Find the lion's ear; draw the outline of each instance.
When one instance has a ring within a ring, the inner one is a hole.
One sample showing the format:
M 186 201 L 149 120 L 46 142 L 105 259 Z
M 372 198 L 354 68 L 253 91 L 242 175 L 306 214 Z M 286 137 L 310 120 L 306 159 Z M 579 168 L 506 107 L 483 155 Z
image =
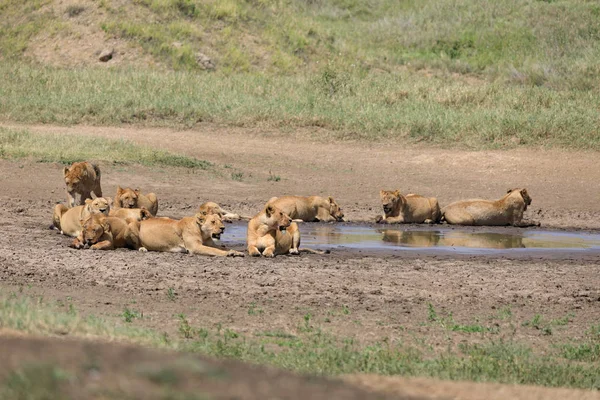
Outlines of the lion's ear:
M 400 197 L 401 195 L 400 190 L 395 190 L 394 193 L 395 196 Z
M 92 203 L 93 201 L 93 200 L 88 198 L 88 199 L 85 200 L 85 204 L 88 205 Z
M 63 172 L 63 176 L 66 177 L 69 171 L 69 168 L 68 167 L 64 167 Z
M 195 216 L 197 220 L 197 223 L 201 225 L 202 224 L 206 221 L 207 216 L 206 213 L 202 212 L 199 212 L 198 214 L 197 212 Z
M 135 194 L 139 196 L 140 194 L 140 190 L 141 189 L 137 188 L 135 189 L 134 190 Z
M 119 194 L 123 192 L 123 189 L 119 186 L 117 186 L 117 196 L 118 198 Z
M 79 221 L 80 225 L 83 226 L 87 219 L 80 218 Z
M 105 199 L 109 205 L 113 202 L 113 199 L 109 197 L 105 197 Z
M 151 218 L 152 216 L 152 215 L 145 207 L 141 207 L 141 217 L 142 221 L 144 219 Z
M 381 189 L 379 193 L 380 197 L 384 197 L 386 193 L 386 191 L 382 190 Z
M 333 197 L 329 196 L 328 199 L 329 203 L 332 204 L 336 202 L 334 200 Z
M 509 188 L 509 190 L 508 188 L 506 193 L 510 193 L 516 189 Z
M 268 217 L 269 217 L 273 214 L 274 210 L 274 207 L 270 204 L 265 207 L 265 212 L 267 216 Z

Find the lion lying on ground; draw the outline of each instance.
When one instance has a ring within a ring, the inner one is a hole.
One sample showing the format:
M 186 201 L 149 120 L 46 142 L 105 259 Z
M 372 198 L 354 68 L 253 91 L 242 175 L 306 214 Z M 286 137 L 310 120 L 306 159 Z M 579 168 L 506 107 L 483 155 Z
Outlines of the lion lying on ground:
M 505 196 L 498 200 L 485 200 L 477 199 L 465 200 L 452 203 L 443 208 L 442 212 L 443 218 L 447 223 L 461 225 L 499 226 L 510 225 L 520 227 L 535 226 L 539 226 L 539 223 L 523 220 L 523 214 L 532 201 L 526 189 L 510 189 Z
M 139 248 L 138 237 L 132 233 L 132 229 L 129 224 L 138 222 L 134 220 L 127 220 L 115 217 L 107 217 L 102 214 L 92 214 L 80 221 L 82 228 L 81 232 L 71 245 L 71 247 L 78 249 L 88 246 L 93 250 L 109 250 L 126 247 L 135 249 Z
M 217 256 L 244 256 L 243 253 L 233 250 L 219 249 L 213 241 L 213 237 L 219 239 L 225 228 L 219 215 L 213 214 L 198 213 L 193 217 L 187 217 L 180 220 L 175 220 L 165 217 L 149 219 L 131 224 L 133 235 L 139 237 L 139 251 L 177 252 Z
M 266 204 L 271 204 L 280 209 L 291 218 L 296 221 L 313 222 L 320 221 L 324 222 L 343 221 L 344 215 L 339 206 L 332 197 L 325 198 L 318 196 L 311 196 L 307 197 L 297 196 L 284 196 L 280 197 L 273 197 Z
M 132 219 L 137 221 L 141 221 L 152 217 L 152 214 L 144 207 L 139 208 L 127 208 L 111 209 L 109 213 L 109 217 L 115 217 L 123 219 Z
M 102 197 L 101 182 L 101 175 L 99 167 L 94 164 L 87 162 L 75 162 L 69 167 L 65 167 L 63 171 L 64 179 L 66 184 L 67 196 L 67 206 L 70 207 L 76 206 L 76 196 L 79 195 L 77 205 L 84 205 L 86 199 L 91 199 L 92 191 L 96 197 Z
M 426 223 L 430 224 L 439 222 L 441 216 L 439 204 L 436 198 L 428 198 L 415 194 L 402 195 L 399 190 L 393 191 L 388 191 L 380 190 L 380 196 L 383 207 L 384 214 L 376 217 L 376 222 L 381 223 Z
M 85 219 L 91 214 L 103 214 L 108 216 L 110 209 L 110 199 L 99 197 L 95 199 L 86 199 L 85 205 L 69 208 L 62 204 L 57 204 L 54 209 L 53 218 L 53 226 L 63 234 L 74 237 L 79 236 L 82 228 L 80 220 Z
M 216 214 L 220 216 L 224 221 L 241 220 L 250 220 L 250 217 L 243 216 L 237 215 L 239 214 L 232 213 L 221 208 L 217 203 L 211 202 L 206 202 L 199 206 L 197 213 L 201 213 L 212 214 Z
M 281 255 L 290 254 L 294 255 L 303 252 L 307 252 L 317 254 L 325 254 L 325 252 L 308 249 L 300 249 L 300 232 L 296 223 L 286 214 L 282 210 L 271 204 L 267 204 L 264 210 L 253 217 L 248 223 L 247 236 L 247 247 L 248 251 L 251 256 L 258 256 L 273 257 L 277 255 Z
M 124 208 L 140 208 L 144 207 L 154 216 L 156 216 L 158 211 L 158 201 L 156 196 L 154 193 L 142 194 L 139 189 L 124 188 L 124 189 L 118 186 L 113 206 L 115 209 Z

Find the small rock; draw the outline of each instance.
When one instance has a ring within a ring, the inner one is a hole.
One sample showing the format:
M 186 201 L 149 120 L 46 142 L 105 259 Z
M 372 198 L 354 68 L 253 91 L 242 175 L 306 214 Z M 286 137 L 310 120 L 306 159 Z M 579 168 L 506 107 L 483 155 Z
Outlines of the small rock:
M 214 70 L 216 66 L 215 65 L 214 63 L 209 57 L 202 53 L 198 52 L 196 55 L 196 60 L 197 62 L 203 69 L 208 70 Z
M 109 49 L 111 50 L 104 50 L 100 53 L 99 60 L 102 62 L 106 62 L 112 59 L 114 53 L 114 49 Z

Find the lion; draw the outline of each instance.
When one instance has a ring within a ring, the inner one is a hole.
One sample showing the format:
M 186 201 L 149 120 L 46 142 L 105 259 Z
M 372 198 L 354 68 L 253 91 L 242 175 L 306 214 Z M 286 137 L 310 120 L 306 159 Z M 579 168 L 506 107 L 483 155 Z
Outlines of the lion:
M 75 162 L 69 167 L 65 167 L 63 171 L 64 179 L 66 184 L 67 196 L 67 207 L 74 207 L 76 202 L 76 196 L 79 195 L 78 205 L 84 205 L 86 199 L 92 199 L 91 193 L 93 192 L 96 197 L 102 197 L 101 182 L 100 184 L 101 174 L 99 167 L 97 165 L 87 162 Z
M 518 189 L 509 189 L 506 194 L 500 200 L 489 200 L 475 199 L 459 201 L 450 204 L 442 209 L 442 217 L 448 224 L 467 225 L 490 226 L 502 226 L 511 225 L 517 227 L 540 226 L 537 222 L 523 220 L 523 215 L 532 200 L 526 189 Z
M 124 188 L 124 189 L 118 186 L 113 206 L 115 209 L 122 208 L 140 208 L 144 207 L 154 216 L 156 216 L 158 211 L 158 199 L 154 193 L 142 194 L 139 189 Z
M 281 197 L 273 197 L 266 203 L 273 205 L 281 210 L 295 221 L 300 222 L 315 222 L 320 221 L 324 222 L 343 221 L 344 215 L 339 206 L 332 197 L 308 196 L 309 197 L 297 196 L 283 196 Z
M 86 199 L 85 205 L 69 208 L 62 204 L 57 204 L 54 209 L 53 220 L 53 227 L 61 231 L 59 232 L 65 235 L 75 237 L 79 236 L 82 228 L 80 220 L 85 219 L 91 214 L 103 214 L 108 216 L 110 211 L 110 198 L 105 198 L 99 197 L 94 199 Z
M 326 252 L 308 249 L 300 249 L 300 232 L 297 223 L 293 222 L 291 218 L 280 209 L 272 204 L 267 204 L 263 210 L 252 218 L 248 223 L 247 236 L 247 248 L 250 255 L 255 256 L 275 257 L 277 255 L 286 255 L 284 254 L 296 255 L 302 252 L 307 252 L 317 254 L 325 254 Z
M 216 214 L 220 216 L 224 221 L 229 222 L 235 220 L 250 220 L 250 217 L 237 215 L 239 214 L 232 213 L 221 208 L 217 203 L 213 202 L 206 202 L 200 205 L 197 212 L 201 213 L 212 214 Z
M 213 238 L 219 239 L 225 228 L 219 215 L 215 214 L 197 213 L 192 217 L 188 217 L 177 220 L 164 217 L 158 218 L 152 218 L 131 224 L 132 235 L 139 238 L 138 250 L 145 251 L 175 252 L 217 256 L 245 256 L 240 251 L 221 249 L 213 242 Z
M 430 224 L 439 222 L 441 217 L 440 208 L 436 198 L 429 198 L 414 194 L 402 195 L 399 190 L 391 191 L 380 190 L 380 196 L 383 207 L 384 214 L 377 216 L 376 222 L 381 223 L 426 223 Z
M 127 208 L 111 209 L 109 213 L 109 217 L 115 217 L 123 219 L 133 219 L 137 221 L 141 221 L 153 217 L 151 213 L 144 207 L 139 208 Z
M 135 219 L 124 219 L 116 217 L 108 217 L 102 214 L 91 214 L 79 221 L 82 227 L 81 232 L 73 242 L 70 247 L 80 249 L 88 246 L 93 250 L 112 250 L 116 248 L 123 248 L 125 247 L 135 249 L 139 247 L 138 239 L 137 235 L 132 234 L 132 228 L 129 224 L 137 222 Z

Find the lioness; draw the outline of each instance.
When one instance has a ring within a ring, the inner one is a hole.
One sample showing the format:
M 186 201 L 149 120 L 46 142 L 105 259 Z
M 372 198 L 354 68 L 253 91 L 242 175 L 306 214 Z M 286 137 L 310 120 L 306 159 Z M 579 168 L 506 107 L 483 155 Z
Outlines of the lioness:
M 178 252 L 217 256 L 244 256 L 242 252 L 217 248 L 212 238 L 219 238 L 225 228 L 219 215 L 213 214 L 198 213 L 193 217 L 187 217 L 180 220 L 174 220 L 166 217 L 149 219 L 131 224 L 133 235 L 139 237 L 139 251 L 147 251 Z
M 60 230 L 62 234 L 75 237 L 79 236 L 82 228 L 80 221 L 81 219 L 85 219 L 91 214 L 103 214 L 108 216 L 110 209 L 110 199 L 99 197 L 95 199 L 86 199 L 85 205 L 68 208 L 62 204 L 57 204 L 54 209 L 53 220 L 53 224 L 56 229 Z
M 376 222 L 381 223 L 426 223 L 430 224 L 439 222 L 441 216 L 439 204 L 436 198 L 428 198 L 415 194 L 402 195 L 399 190 L 393 191 L 380 190 L 380 196 L 383 207 L 384 214 L 377 216 Z
M 124 189 L 118 186 L 113 206 L 115 209 L 122 208 L 140 208 L 144 207 L 154 216 L 156 216 L 158 209 L 158 201 L 156 196 L 154 193 L 142 194 L 139 189 L 124 188 Z
M 100 169 L 97 165 L 87 162 L 75 162 L 69 167 L 65 167 L 63 171 L 64 179 L 66 184 L 67 196 L 67 206 L 72 207 L 76 205 L 76 196 L 79 194 L 78 205 L 84 205 L 86 199 L 91 199 L 91 192 L 94 192 L 95 197 L 102 197 L 102 193 L 100 181 L 101 177 Z
M 109 217 L 115 217 L 123 219 L 133 219 L 139 221 L 141 221 L 152 217 L 152 214 L 144 207 L 139 208 L 127 208 L 111 209 L 109 213 Z
M 248 251 L 251 256 L 258 256 L 273 257 L 277 255 L 294 254 L 298 254 L 301 252 L 308 252 L 316 254 L 325 254 L 326 252 L 308 249 L 300 249 L 300 232 L 296 223 L 286 214 L 282 210 L 271 204 L 267 204 L 264 210 L 253 217 L 248 223 L 247 236 L 247 247 Z
M 80 220 L 82 228 L 81 232 L 71 245 L 71 247 L 79 249 L 83 248 L 87 245 L 94 250 L 109 250 L 126 247 L 135 249 L 139 247 L 138 239 L 137 235 L 133 235 L 129 226 L 131 222 L 135 223 L 135 220 L 127 220 L 115 217 L 107 217 L 102 214 L 91 214 L 86 218 Z
M 200 205 L 197 212 L 199 213 L 214 214 L 218 214 L 224 221 L 241 220 L 249 220 L 251 217 L 241 216 L 237 214 L 232 213 L 221 208 L 217 203 L 213 202 L 206 202 Z
M 497 201 L 477 199 L 465 200 L 452 203 L 443 208 L 442 213 L 443 219 L 450 224 L 467 225 L 480 225 L 497 226 L 510 225 L 519 227 L 536 226 L 540 224 L 536 222 L 523 220 L 523 214 L 532 201 L 526 189 L 509 189 L 506 195 Z
M 313 222 L 320 221 L 324 222 L 343 221 L 344 215 L 339 206 L 332 197 L 325 198 L 318 196 L 311 196 L 307 197 L 297 196 L 284 196 L 280 197 L 273 197 L 266 204 L 271 204 L 280 209 L 295 221 Z

